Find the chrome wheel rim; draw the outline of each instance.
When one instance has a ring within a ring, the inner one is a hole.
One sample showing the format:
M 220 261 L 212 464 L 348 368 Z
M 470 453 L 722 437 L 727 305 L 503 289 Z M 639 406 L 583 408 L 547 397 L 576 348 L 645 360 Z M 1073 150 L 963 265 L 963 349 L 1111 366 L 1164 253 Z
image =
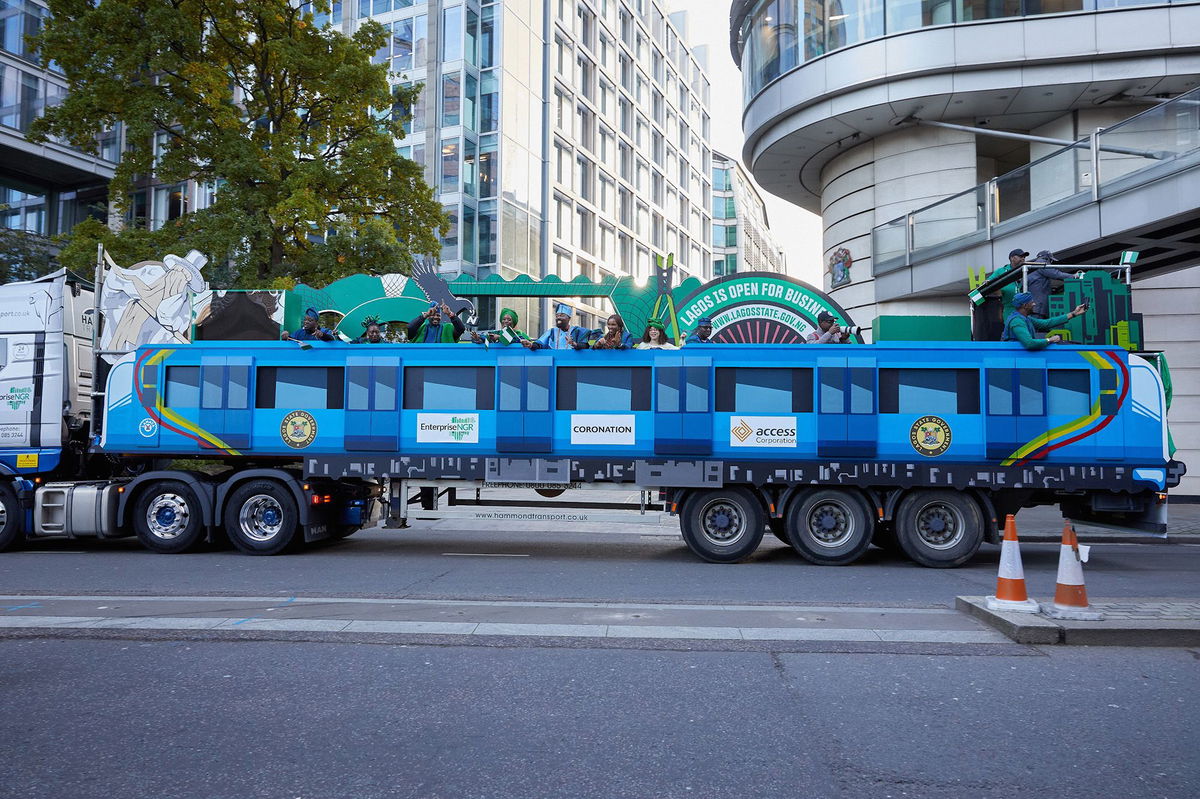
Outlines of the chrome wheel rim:
M 173 540 L 182 534 L 187 527 L 190 517 L 190 513 L 187 503 L 180 495 L 169 493 L 155 496 L 148 506 L 145 516 L 147 531 L 156 538 L 164 540 Z
M 726 547 L 734 545 L 744 537 L 747 531 L 745 515 L 740 507 L 734 503 L 723 499 L 714 499 L 705 504 L 700 513 L 700 527 L 702 535 L 707 542 L 718 547 Z
M 946 550 L 952 548 L 962 540 L 965 534 L 965 521 L 961 512 L 953 506 L 942 502 L 934 502 L 924 505 L 918 512 L 916 518 L 916 531 L 922 544 L 934 550 Z
M 245 538 L 260 543 L 268 542 L 277 536 L 282 531 L 284 513 L 281 505 L 273 496 L 259 494 L 252 496 L 244 502 L 239 512 L 239 528 Z
M 810 511 L 807 518 L 807 530 L 814 543 L 825 548 L 836 548 L 845 545 L 857 531 L 852 511 L 844 502 L 833 500 L 826 500 L 815 505 Z

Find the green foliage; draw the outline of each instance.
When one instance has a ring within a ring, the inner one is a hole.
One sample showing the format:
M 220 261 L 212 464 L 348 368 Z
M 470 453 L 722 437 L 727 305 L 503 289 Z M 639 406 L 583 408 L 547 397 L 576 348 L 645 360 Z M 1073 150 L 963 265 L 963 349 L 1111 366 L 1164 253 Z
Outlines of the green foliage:
M 32 279 L 55 270 L 54 259 L 55 242 L 49 238 L 19 230 L 0 227 L 0 284 L 16 281 Z
M 123 124 L 127 147 L 110 188 L 110 199 L 123 212 L 136 177 L 153 173 L 160 183 L 190 180 L 219 186 L 213 207 L 186 215 L 157 231 L 128 229 L 106 241 L 118 263 L 160 256 L 168 250 L 200 249 L 214 266 L 224 265 L 235 284 L 262 286 L 279 277 L 322 282 L 369 270 L 406 272 L 413 255 L 438 251 L 436 232 L 446 220 L 418 165 L 396 154 L 395 140 L 402 138 L 403 109 L 410 108 L 421 87 L 390 89 L 386 64 L 372 65 L 372 55 L 387 41 L 384 27 L 366 22 L 352 36 L 314 24 L 312 14 L 284 0 L 49 0 L 50 16 L 37 44 L 44 62 L 56 61 L 69 83 L 66 99 L 35 122 L 30 138 L 59 137 L 94 152 L 98 133 Z M 79 239 L 93 238 L 100 235 L 92 226 L 76 232 Z M 156 154 L 153 139 L 165 131 L 165 144 Z M 327 12 L 327 0 L 312 5 Z M 83 240 L 71 253 L 87 249 Z

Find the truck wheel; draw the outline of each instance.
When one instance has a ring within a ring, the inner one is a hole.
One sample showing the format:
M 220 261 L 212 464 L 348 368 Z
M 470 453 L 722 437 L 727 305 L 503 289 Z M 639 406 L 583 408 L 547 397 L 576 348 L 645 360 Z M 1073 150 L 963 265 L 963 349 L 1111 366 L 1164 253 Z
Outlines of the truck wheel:
M 917 490 L 905 496 L 896 511 L 895 524 L 897 539 L 905 554 L 920 565 L 936 568 L 951 568 L 960 566 L 974 556 L 983 541 L 983 517 L 977 503 L 968 496 L 956 492 L 943 490 Z
M 299 516 L 294 498 L 286 487 L 272 480 L 251 480 L 235 489 L 226 504 L 224 512 L 225 529 L 230 540 L 242 553 L 258 555 L 272 555 L 281 553 L 290 546 L 296 537 Z
M 0 483 L 0 552 L 15 548 L 22 542 L 22 513 L 16 493 L 10 483 Z
M 135 503 L 132 522 L 137 537 L 146 548 L 158 553 L 175 554 L 186 552 L 200 543 L 203 538 L 204 528 L 200 503 L 194 492 L 186 483 L 170 480 L 153 482 L 139 494 Z
M 680 516 L 681 533 L 688 548 L 699 557 L 710 562 L 729 563 L 743 559 L 755 551 L 760 544 L 766 525 L 764 509 L 758 499 L 744 489 L 714 489 L 699 491 L 687 500 Z
M 789 542 L 802 557 L 818 565 L 847 565 L 857 560 L 870 545 L 872 528 L 869 506 L 858 491 L 839 489 L 818 489 L 805 495 L 802 500 L 789 508 L 786 518 Z

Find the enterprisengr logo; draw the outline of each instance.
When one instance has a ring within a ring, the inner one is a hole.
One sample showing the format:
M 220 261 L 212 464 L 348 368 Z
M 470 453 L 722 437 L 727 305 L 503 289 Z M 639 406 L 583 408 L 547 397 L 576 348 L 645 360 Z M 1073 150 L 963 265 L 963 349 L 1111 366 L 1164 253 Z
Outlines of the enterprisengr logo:
M 33 390 L 32 386 L 10 386 L 0 394 L 0 402 L 7 403 L 12 410 L 19 410 L 30 402 Z
M 479 443 L 479 414 L 418 414 L 417 427 L 417 441 L 423 443 Z
M 747 424 L 744 418 L 739 424 L 731 429 L 731 433 L 741 442 L 745 442 L 750 436 L 754 432 L 754 428 Z

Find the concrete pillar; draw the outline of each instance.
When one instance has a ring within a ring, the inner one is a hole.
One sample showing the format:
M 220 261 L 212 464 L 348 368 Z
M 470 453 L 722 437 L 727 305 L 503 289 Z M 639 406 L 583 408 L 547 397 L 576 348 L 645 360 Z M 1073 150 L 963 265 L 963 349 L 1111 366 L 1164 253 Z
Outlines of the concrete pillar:
M 976 186 L 978 180 L 974 134 L 944 129 L 910 127 L 879 137 L 832 159 L 822 172 L 822 214 L 824 234 L 825 287 L 859 325 L 867 325 L 884 309 L 876 305 L 872 267 L 871 230 L 878 225 Z M 923 237 L 938 237 L 974 230 L 977 223 L 975 203 L 969 198 L 923 215 L 916 231 L 918 245 Z M 963 304 L 951 298 L 889 301 L 885 312 L 892 314 L 934 313 L 959 315 L 965 312 Z M 850 252 L 853 260 L 849 284 L 833 287 L 829 261 L 831 255 L 843 247 Z

